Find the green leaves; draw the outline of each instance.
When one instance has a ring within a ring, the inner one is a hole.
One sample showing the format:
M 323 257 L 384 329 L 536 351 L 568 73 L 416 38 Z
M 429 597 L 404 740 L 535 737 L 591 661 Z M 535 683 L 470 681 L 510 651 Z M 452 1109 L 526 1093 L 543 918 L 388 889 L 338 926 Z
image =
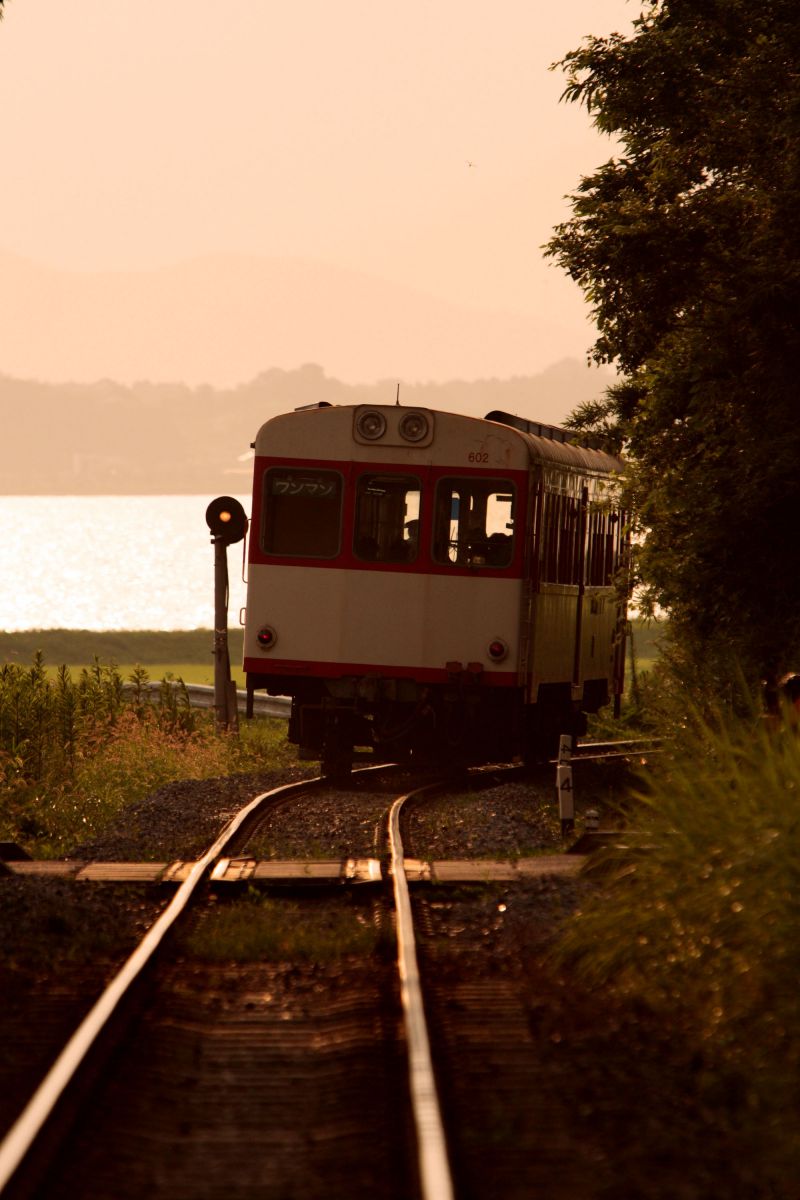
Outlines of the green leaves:
M 800 825 L 800 741 L 794 729 L 768 727 L 753 708 L 744 722 L 718 710 L 706 719 L 690 711 L 665 755 L 652 765 L 630 809 L 628 826 L 618 845 L 596 852 L 585 869 L 597 886 L 589 902 L 566 927 L 558 952 L 607 1003 L 612 1000 L 659 1015 L 688 1061 L 701 1056 L 707 1085 L 720 1085 L 699 1099 L 710 1108 L 709 1122 L 734 1130 L 733 1151 L 743 1163 L 757 1164 L 761 1195 L 785 1195 L 780 1181 L 797 1178 L 800 1146 L 795 1115 L 800 1046 L 800 1012 L 796 1000 L 799 919 L 797 842 Z M 737 1076 L 742 1086 L 732 1092 L 725 1084 Z
M 627 501 L 637 509 L 643 539 L 638 567 L 654 601 L 671 610 L 673 630 L 690 629 L 713 653 L 735 655 L 751 674 L 777 669 L 800 651 L 800 618 L 786 601 L 800 586 L 785 520 L 800 500 L 796 463 L 800 454 L 797 371 L 800 354 L 800 208 L 796 203 L 800 173 L 800 29 L 794 0 L 662 0 L 645 6 L 630 38 L 589 39 L 561 63 L 567 74 L 566 98 L 585 105 L 596 126 L 617 137 L 621 152 L 582 181 L 572 200 L 573 217 L 556 228 L 546 251 L 577 281 L 590 301 L 599 332 L 591 354 L 599 361 L 616 363 L 626 378 L 593 413 L 582 408 L 572 418 L 579 428 L 595 427 L 611 445 L 623 446 L 630 466 Z

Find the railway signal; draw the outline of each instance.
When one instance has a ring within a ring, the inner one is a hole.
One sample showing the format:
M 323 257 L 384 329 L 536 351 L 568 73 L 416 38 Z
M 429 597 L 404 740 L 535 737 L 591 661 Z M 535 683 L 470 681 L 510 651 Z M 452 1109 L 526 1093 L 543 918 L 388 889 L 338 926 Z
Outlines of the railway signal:
M 216 499 L 210 503 L 206 511 L 206 521 L 213 536 L 212 541 L 220 541 L 227 546 L 241 541 L 247 531 L 248 521 L 243 507 L 239 501 L 231 497 L 223 496 Z
M 231 680 L 228 640 L 228 583 L 227 546 L 243 540 L 249 523 L 240 501 L 224 495 L 211 502 L 206 511 L 206 522 L 211 532 L 215 553 L 214 580 L 215 584 L 214 655 L 214 686 L 216 722 L 218 728 L 238 731 L 238 710 L 235 683 Z

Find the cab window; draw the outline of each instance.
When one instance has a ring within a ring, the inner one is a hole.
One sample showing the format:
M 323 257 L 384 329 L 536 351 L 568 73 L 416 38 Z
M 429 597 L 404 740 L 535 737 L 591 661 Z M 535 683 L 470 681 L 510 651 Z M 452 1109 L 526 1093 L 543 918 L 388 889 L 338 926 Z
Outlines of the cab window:
M 354 547 L 355 557 L 365 562 L 391 563 L 412 562 L 417 558 L 420 505 L 420 480 L 413 476 L 368 473 L 361 475 L 357 482 L 355 514 Z
M 512 563 L 515 507 L 515 486 L 507 480 L 473 478 L 469 479 L 442 479 L 437 487 L 434 529 L 433 557 L 436 562 L 450 566 L 505 568 Z
M 312 469 L 286 468 L 269 468 L 265 475 L 262 527 L 262 550 L 268 554 L 290 557 L 332 558 L 339 554 L 341 537 L 342 477 L 338 472 Z

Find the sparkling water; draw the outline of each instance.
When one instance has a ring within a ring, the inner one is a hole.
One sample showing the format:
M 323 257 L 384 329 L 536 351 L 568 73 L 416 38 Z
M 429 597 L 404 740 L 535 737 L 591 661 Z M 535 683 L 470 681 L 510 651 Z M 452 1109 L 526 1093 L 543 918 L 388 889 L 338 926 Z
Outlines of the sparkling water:
M 204 515 L 212 496 L 180 495 L 168 496 L 0 496 L 0 629 L 7 631 L 54 628 L 175 630 L 213 627 L 214 614 L 214 553 Z M 246 596 L 242 576 L 242 544 L 228 547 L 230 587 L 229 624 L 235 626 Z M 250 510 L 250 496 L 239 496 L 247 514 Z

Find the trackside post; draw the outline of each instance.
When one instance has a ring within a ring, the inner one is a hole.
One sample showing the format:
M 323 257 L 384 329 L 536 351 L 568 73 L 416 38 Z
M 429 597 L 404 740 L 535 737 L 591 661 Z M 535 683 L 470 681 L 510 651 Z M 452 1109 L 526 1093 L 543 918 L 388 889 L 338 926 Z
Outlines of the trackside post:
M 573 740 L 571 735 L 560 735 L 556 775 L 556 790 L 558 802 L 562 837 L 566 836 L 574 831 L 574 797 L 571 758 L 572 756 Z
M 219 497 L 208 506 L 206 513 L 206 521 L 212 534 L 211 540 L 214 547 L 214 697 L 215 717 L 217 728 L 238 731 L 238 712 L 235 686 L 231 678 L 228 639 L 228 585 L 227 546 L 240 541 L 245 535 L 248 523 L 243 507 L 238 501 L 230 497 Z

